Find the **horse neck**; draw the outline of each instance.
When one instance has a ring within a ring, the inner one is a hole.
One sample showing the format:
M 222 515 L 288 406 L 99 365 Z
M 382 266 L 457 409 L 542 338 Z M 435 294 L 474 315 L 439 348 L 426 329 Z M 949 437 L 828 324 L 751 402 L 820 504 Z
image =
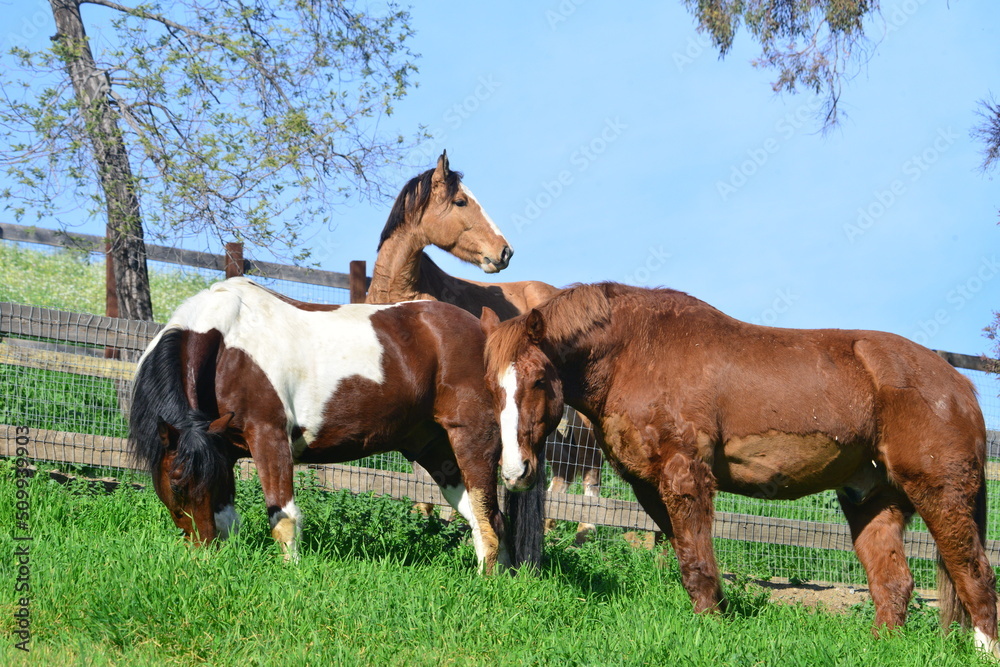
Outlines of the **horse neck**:
M 372 279 L 367 298 L 368 303 L 391 303 L 426 298 L 419 286 L 421 278 L 421 257 L 424 249 L 428 244 L 418 225 L 408 222 L 381 244 L 372 272 Z
M 613 373 L 614 349 L 602 341 L 595 340 L 593 334 L 585 333 L 575 339 L 572 343 L 550 344 L 545 351 L 555 365 L 563 386 L 564 398 L 566 403 L 592 419 L 597 419 L 605 404 Z

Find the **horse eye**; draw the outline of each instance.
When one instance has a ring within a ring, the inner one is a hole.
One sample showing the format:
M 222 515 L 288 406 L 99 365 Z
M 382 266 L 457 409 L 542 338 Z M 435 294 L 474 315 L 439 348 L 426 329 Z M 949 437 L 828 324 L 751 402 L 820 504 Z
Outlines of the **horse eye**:
M 537 389 L 541 389 L 545 388 L 546 384 L 546 382 L 544 378 L 543 379 L 539 379 L 535 381 L 534 386 Z
M 458 199 L 452 203 L 456 206 L 463 207 L 467 205 L 467 200 L 463 199 Z

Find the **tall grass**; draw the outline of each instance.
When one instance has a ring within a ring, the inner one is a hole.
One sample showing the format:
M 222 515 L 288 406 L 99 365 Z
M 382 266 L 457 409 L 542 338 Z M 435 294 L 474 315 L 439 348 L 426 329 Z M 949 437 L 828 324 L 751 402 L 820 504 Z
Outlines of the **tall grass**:
M 236 537 L 218 548 L 193 548 L 181 541 L 154 493 L 124 487 L 112 494 L 96 493 L 79 484 L 64 486 L 40 477 L 31 481 L 31 653 L 19 652 L 8 639 L 0 648 L 1 664 L 256 665 L 577 665 L 592 664 L 665 665 L 965 665 L 981 663 L 966 635 L 940 636 L 933 611 L 915 608 L 906 629 L 878 641 L 869 634 L 873 611 L 868 604 L 840 617 L 770 602 L 741 583 L 728 587 L 734 610 L 723 616 L 693 616 L 674 565 L 658 568 L 653 555 L 618 543 L 571 548 L 566 541 L 549 541 L 542 570 L 536 575 L 480 577 L 475 572 L 475 560 L 462 526 L 416 517 L 405 502 L 322 493 L 301 478 L 297 500 L 306 515 L 301 562 L 286 565 L 269 536 L 260 488 L 253 482 L 240 483 L 237 503 L 244 523 Z M 14 472 L 9 462 L 0 465 L 0 581 L 14 581 Z M 0 633 L 9 638 L 15 601 L 10 584 L 0 598 Z

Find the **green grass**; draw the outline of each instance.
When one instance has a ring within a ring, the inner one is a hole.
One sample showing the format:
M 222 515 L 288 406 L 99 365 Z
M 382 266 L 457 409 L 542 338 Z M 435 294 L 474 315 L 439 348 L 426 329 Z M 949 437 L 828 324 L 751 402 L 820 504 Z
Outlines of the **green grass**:
M 867 604 L 841 616 L 771 603 L 740 580 L 727 588 L 734 610 L 722 617 L 693 615 L 673 564 L 658 569 L 652 553 L 633 550 L 618 542 L 574 548 L 556 537 L 547 544 L 545 564 L 538 575 L 479 577 L 475 572 L 474 556 L 462 526 L 416 516 L 403 502 L 317 492 L 302 478 L 297 499 L 306 516 L 301 562 L 286 565 L 269 536 L 259 486 L 241 482 L 237 502 L 244 521 L 240 534 L 219 548 L 193 549 L 181 541 L 154 493 L 124 488 L 112 494 L 92 493 L 80 484 L 64 486 L 39 477 L 30 483 L 32 653 L 17 652 L 10 639 L 15 603 L 11 585 L 5 586 L 0 601 L 1 664 L 254 665 L 548 665 L 620 664 L 637 665 L 965 665 L 981 663 L 966 635 L 940 636 L 934 611 L 916 607 L 905 630 L 876 641 L 869 632 L 874 610 Z M 14 582 L 14 476 L 10 462 L 0 463 L 0 581 Z
M 94 255 L 65 249 L 54 252 L 43 252 L 12 244 L 0 242 L 0 300 L 63 310 L 105 315 L 105 264 L 99 259 L 92 261 Z M 150 285 L 155 321 L 164 323 L 180 303 L 223 277 L 212 278 L 198 273 L 175 270 L 150 270 Z

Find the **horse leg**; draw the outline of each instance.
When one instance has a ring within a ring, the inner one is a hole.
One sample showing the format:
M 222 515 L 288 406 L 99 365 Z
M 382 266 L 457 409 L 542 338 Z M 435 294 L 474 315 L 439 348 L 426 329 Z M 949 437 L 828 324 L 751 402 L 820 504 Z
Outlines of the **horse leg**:
M 724 610 L 725 604 L 712 541 L 712 524 L 714 516 L 714 504 L 715 480 L 708 465 L 699 459 L 677 452 L 667 461 L 662 470 L 659 489 L 671 521 L 673 533 L 670 539 L 679 563 L 683 585 L 691 597 L 696 612 Z
M 301 533 L 302 515 L 294 501 L 293 462 L 287 434 L 283 429 L 268 423 L 252 423 L 244 426 L 244 435 L 257 469 L 265 500 L 272 536 L 278 543 L 285 555 L 285 561 L 298 561 L 297 541 Z
M 957 480 L 954 475 L 947 480 L 925 480 L 918 482 L 908 475 L 901 477 L 900 482 L 928 527 L 937 545 L 939 553 L 939 587 L 942 593 L 942 622 L 949 625 L 952 620 L 960 621 L 964 626 L 968 620 L 974 630 L 974 639 L 979 648 L 1000 658 L 1000 648 L 997 643 L 997 600 L 995 575 L 986 555 L 981 535 L 982 525 L 978 519 L 985 523 L 985 481 L 979 469 L 970 471 L 963 480 Z M 956 600 L 947 600 L 949 591 L 958 596 Z M 953 584 L 953 590 L 948 584 L 948 577 Z M 950 470 L 961 470 L 957 465 Z
M 428 483 L 434 480 L 426 468 L 415 462 L 412 465 L 414 474 L 419 481 L 423 483 Z M 433 512 L 433 503 L 414 503 L 414 509 L 419 513 L 425 517 L 430 517 Z
M 585 497 L 596 498 L 600 496 L 600 477 L 603 458 L 590 422 L 582 415 L 573 410 L 568 414 L 572 453 L 574 467 L 573 475 L 581 474 L 584 493 Z M 581 545 L 590 539 L 597 527 L 593 524 L 580 522 L 578 526 L 575 538 L 575 544 Z
M 711 532 L 714 513 L 713 500 L 715 484 L 711 471 L 703 461 L 676 452 L 663 467 L 658 487 L 641 480 L 629 479 L 637 499 L 672 544 L 679 564 L 683 586 L 690 596 L 696 612 L 717 611 L 725 610 L 725 603 L 718 568 L 715 558 Z
M 510 561 L 503 538 L 503 517 L 499 508 L 496 478 L 496 462 L 491 466 L 484 462 L 475 446 L 477 440 L 466 428 L 455 427 L 448 429 L 448 438 L 427 445 L 418 460 L 437 484 L 448 503 L 467 520 L 472 530 L 479 571 L 484 574 L 491 574 L 498 563 L 505 567 L 510 566 Z M 460 451 L 462 456 L 455 456 Z
M 905 621 L 908 605 L 914 586 L 913 578 L 905 557 L 902 532 L 913 509 L 908 500 L 897 491 L 884 487 L 881 491 L 861 504 L 854 504 L 844 493 L 838 492 L 838 499 L 849 524 L 855 551 L 866 572 L 870 591 L 876 610 L 876 616 L 873 632 L 877 634 L 882 627 L 891 628 L 901 626 Z

